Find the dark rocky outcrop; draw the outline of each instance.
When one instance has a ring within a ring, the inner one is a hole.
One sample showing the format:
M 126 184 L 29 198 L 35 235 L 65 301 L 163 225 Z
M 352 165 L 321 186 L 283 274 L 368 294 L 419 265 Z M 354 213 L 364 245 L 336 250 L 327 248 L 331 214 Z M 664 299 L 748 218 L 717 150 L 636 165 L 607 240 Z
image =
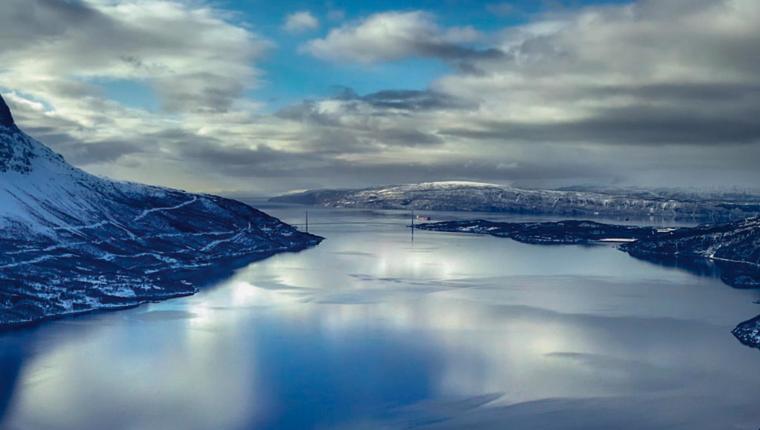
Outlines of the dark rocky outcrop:
M 5 101 L 0 94 L 0 126 L 10 127 L 14 125 L 14 121 L 10 110 L 8 106 Z

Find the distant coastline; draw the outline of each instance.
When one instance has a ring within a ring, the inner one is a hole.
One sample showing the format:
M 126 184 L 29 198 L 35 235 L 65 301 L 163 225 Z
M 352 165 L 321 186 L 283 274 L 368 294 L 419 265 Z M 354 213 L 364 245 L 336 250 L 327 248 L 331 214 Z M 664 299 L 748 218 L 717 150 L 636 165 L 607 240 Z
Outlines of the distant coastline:
M 450 221 L 416 224 L 412 227 L 419 230 L 488 235 L 516 240 L 525 243 L 543 245 L 555 245 L 607 243 L 620 243 L 619 248 L 632 256 L 658 264 L 672 266 L 699 273 L 708 264 L 716 268 L 722 281 L 735 288 L 760 288 L 760 218 L 752 218 L 732 223 L 663 229 L 625 225 L 604 224 L 591 221 L 573 221 L 516 223 L 479 220 Z M 743 344 L 760 349 L 760 315 L 758 317 L 739 324 L 732 332 Z
M 361 189 L 328 189 L 303 191 L 273 197 L 268 201 L 275 202 L 343 208 L 397 209 L 402 210 L 479 212 L 595 218 L 647 218 L 702 222 L 726 222 L 760 215 L 760 195 L 737 193 L 696 193 L 667 190 L 603 189 L 527 189 L 493 184 L 459 181 L 443 181 L 401 185 L 383 186 Z

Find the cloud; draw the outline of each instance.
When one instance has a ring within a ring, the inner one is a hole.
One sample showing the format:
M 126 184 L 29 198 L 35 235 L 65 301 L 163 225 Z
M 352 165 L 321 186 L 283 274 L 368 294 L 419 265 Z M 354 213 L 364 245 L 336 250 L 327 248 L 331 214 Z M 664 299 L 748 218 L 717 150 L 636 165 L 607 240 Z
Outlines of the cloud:
M 760 58 L 754 53 L 760 44 L 760 3 L 749 0 L 642 0 L 632 3 L 548 10 L 523 24 L 485 33 L 474 27 L 446 27 L 425 11 L 382 12 L 336 26 L 326 36 L 303 44 L 302 51 L 334 63 L 336 78 L 373 69 L 364 65 L 429 57 L 453 66 L 424 88 L 392 87 L 363 94 L 340 86 L 331 97 L 298 101 L 271 114 L 247 94 L 264 82 L 258 64 L 272 44 L 236 15 L 204 1 L 91 0 L 87 1 L 7 0 L 0 3 L 0 87 L 20 126 L 74 162 L 96 173 L 202 191 L 238 190 L 266 194 L 300 188 L 355 186 L 442 179 L 464 179 L 546 186 L 593 182 L 643 185 L 752 186 L 760 181 L 760 126 Z M 154 96 L 159 107 L 152 111 L 122 104 L 108 96 L 107 86 L 124 82 Z
M 480 33 L 472 27 L 455 27 L 446 29 L 439 26 L 432 14 L 421 11 L 387 12 L 374 14 L 360 21 L 344 25 L 330 31 L 325 38 L 311 40 L 302 47 L 302 51 L 307 52 L 316 57 L 329 60 L 354 62 L 366 64 L 387 61 L 395 61 L 411 57 L 430 57 L 451 60 L 482 56 L 497 56 L 498 52 L 494 50 L 480 51 L 465 45 L 480 39 Z
M 760 62 L 751 54 L 760 40 L 760 30 L 751 23 L 760 16 L 760 5 L 744 0 L 712 2 L 688 2 L 670 0 L 665 2 L 643 1 L 624 6 L 597 7 L 548 15 L 542 20 L 505 31 L 497 43 L 504 56 L 486 61 L 471 60 L 469 72 L 449 75 L 433 85 L 438 92 L 479 103 L 480 108 L 470 124 L 462 127 L 470 138 L 484 137 L 546 142 L 574 142 L 639 145 L 668 144 L 718 145 L 725 144 L 751 144 L 760 142 L 760 130 L 752 119 L 760 112 L 757 93 Z
M 476 106 L 449 95 L 428 90 L 383 90 L 361 96 L 349 88 L 341 87 L 332 98 L 319 101 L 308 100 L 301 103 L 283 108 L 277 113 L 279 117 L 303 120 L 308 118 L 334 122 L 354 113 L 377 116 L 398 115 L 408 115 L 413 112 L 432 111 L 442 111 L 472 108 Z
M 243 116 L 249 119 L 259 106 L 243 98 L 244 92 L 258 85 L 259 71 L 254 64 L 272 44 L 245 27 L 234 24 L 235 16 L 201 1 L 194 2 L 125 0 L 117 2 L 106 0 L 71 1 L 39 0 L 8 0 L 0 3 L 0 85 L 21 126 L 75 163 L 89 169 L 132 179 L 145 178 L 139 167 L 147 162 L 171 161 L 173 156 L 163 143 L 150 136 L 165 129 L 184 128 L 191 134 L 200 133 L 209 122 L 230 121 Z M 108 97 L 103 87 L 125 81 L 156 97 L 162 110 L 154 112 L 128 107 Z M 155 175 L 157 182 L 184 187 L 187 173 L 174 171 L 174 177 Z
M 94 87 L 81 84 L 96 79 L 140 81 L 153 88 L 166 109 L 172 111 L 224 111 L 248 88 L 254 85 L 259 72 L 251 65 L 268 47 L 269 43 L 247 30 L 229 23 L 227 15 L 201 3 L 195 7 L 169 0 L 149 2 L 130 0 L 116 2 L 105 0 L 76 1 L 30 0 L 6 0 L 0 6 L 0 30 L 2 37 L 0 44 L 0 80 L 5 86 L 20 89 L 41 98 L 53 99 L 74 88 L 81 94 L 95 94 Z M 45 91 L 34 91 L 43 83 Z
M 579 181 L 584 169 L 592 178 L 607 173 L 611 180 L 652 184 L 666 177 L 670 183 L 706 185 L 715 180 L 725 184 L 759 177 L 746 161 L 760 154 L 760 128 L 754 118 L 760 117 L 760 61 L 753 53 L 760 44 L 760 4 L 747 0 L 696 1 L 668 0 L 663 1 L 643 0 L 631 4 L 553 9 L 525 24 L 480 37 L 480 44 L 490 43 L 475 51 L 464 39 L 450 40 L 431 14 L 423 12 L 382 13 L 334 29 L 324 38 L 308 43 L 307 51 L 325 60 L 366 63 L 389 62 L 412 57 L 433 57 L 457 64 L 456 71 L 435 81 L 427 91 L 415 94 L 388 90 L 365 96 L 347 94 L 311 106 L 309 123 L 351 128 L 353 133 L 364 133 L 371 124 L 377 137 L 388 124 L 436 137 L 434 146 L 407 146 L 421 151 L 411 159 L 425 158 L 429 164 L 443 163 L 444 156 L 485 166 L 531 166 L 547 178 L 567 174 L 566 182 Z M 525 169 L 502 169 L 503 179 L 526 179 Z M 441 178 L 463 170 L 441 165 Z M 435 94 L 434 109 L 414 102 L 428 99 Z M 439 106 L 438 99 L 453 102 L 452 106 Z M 341 107 L 338 114 L 324 107 Z
M 319 28 L 319 21 L 310 11 L 299 11 L 287 15 L 284 22 L 283 27 L 287 32 L 294 33 L 299 33 L 314 30 Z

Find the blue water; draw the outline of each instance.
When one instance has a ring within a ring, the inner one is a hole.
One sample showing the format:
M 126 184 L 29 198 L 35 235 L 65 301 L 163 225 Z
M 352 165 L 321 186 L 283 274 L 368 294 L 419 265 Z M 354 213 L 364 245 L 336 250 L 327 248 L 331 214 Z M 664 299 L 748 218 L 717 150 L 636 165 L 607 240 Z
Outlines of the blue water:
M 311 210 L 311 231 L 327 238 L 320 246 L 297 254 L 282 254 L 254 264 L 194 296 L 120 311 L 49 322 L 35 328 L 0 335 L 0 428 L 17 430 L 54 429 L 386 429 L 391 428 L 692 429 L 757 429 L 760 425 L 760 351 L 741 346 L 729 332 L 739 322 L 759 314 L 758 292 L 732 289 L 716 279 L 636 260 L 610 246 L 533 246 L 497 238 L 417 231 L 413 243 L 405 225 L 408 215 L 394 212 Z M 304 210 L 273 207 L 269 211 L 289 222 L 301 222 Z

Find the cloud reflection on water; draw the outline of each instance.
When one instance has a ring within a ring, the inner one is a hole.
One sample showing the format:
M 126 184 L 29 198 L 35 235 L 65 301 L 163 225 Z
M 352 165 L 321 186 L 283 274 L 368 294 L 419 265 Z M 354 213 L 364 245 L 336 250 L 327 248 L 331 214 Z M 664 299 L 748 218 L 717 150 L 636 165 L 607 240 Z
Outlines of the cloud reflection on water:
M 738 345 L 727 330 L 746 313 L 757 313 L 748 292 L 729 289 L 714 279 L 696 277 L 681 271 L 648 265 L 609 248 L 537 247 L 496 239 L 432 233 L 417 235 L 413 247 L 402 229 L 331 231 L 323 245 L 304 253 L 279 255 L 241 270 L 229 280 L 198 295 L 123 312 L 95 316 L 51 323 L 28 337 L 35 353 L 22 363 L 4 424 L 12 428 L 102 429 L 105 422 L 113 429 L 358 428 L 505 428 L 668 428 L 713 429 L 719 421 L 742 429 L 760 421 L 754 401 L 760 393 L 760 363 L 756 351 Z

